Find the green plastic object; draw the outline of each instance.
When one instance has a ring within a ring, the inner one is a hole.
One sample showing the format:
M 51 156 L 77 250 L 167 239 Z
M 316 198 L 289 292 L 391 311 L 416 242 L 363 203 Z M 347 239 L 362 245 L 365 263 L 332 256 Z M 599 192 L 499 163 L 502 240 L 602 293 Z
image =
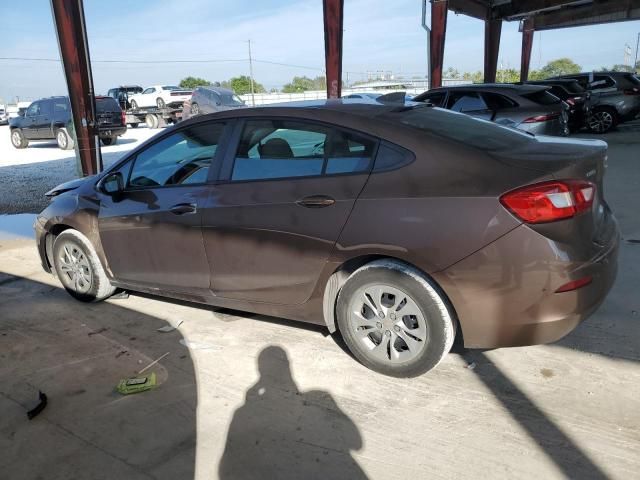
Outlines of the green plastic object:
M 144 377 L 140 377 L 124 379 L 120 380 L 117 386 L 117 391 L 123 395 L 127 395 L 131 394 L 138 393 L 149 390 L 156 386 L 156 373 L 152 373 L 149 375 Z

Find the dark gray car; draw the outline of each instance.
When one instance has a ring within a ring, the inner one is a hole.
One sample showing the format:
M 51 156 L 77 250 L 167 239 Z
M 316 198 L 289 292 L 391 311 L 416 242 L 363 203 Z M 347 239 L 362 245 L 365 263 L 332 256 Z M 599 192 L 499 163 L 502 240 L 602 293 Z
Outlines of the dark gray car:
M 563 136 L 568 134 L 568 106 L 558 98 L 549 92 L 549 86 L 504 84 L 470 84 L 468 85 L 450 86 L 430 90 L 417 96 L 412 100 L 418 102 L 428 102 L 435 106 L 467 114 L 506 126 L 515 127 L 536 134 Z
M 583 88 L 589 90 L 592 94 L 591 98 L 592 110 L 587 122 L 589 129 L 594 132 L 605 133 L 613 128 L 619 123 L 632 120 L 640 113 L 640 79 L 632 73 L 626 72 L 590 72 L 557 77 L 577 80 Z
M 183 118 L 184 119 L 201 114 L 213 113 L 226 110 L 238 108 L 246 108 L 246 105 L 242 99 L 231 90 L 227 88 L 203 86 L 195 89 L 190 100 L 184 103 Z

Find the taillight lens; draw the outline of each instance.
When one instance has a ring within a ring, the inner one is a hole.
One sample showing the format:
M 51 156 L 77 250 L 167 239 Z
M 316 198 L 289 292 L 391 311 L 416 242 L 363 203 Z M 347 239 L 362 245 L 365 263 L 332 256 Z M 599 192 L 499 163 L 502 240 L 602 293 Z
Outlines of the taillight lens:
M 516 189 L 501 196 L 499 201 L 517 217 L 523 221 L 532 224 L 545 223 L 570 218 L 591 208 L 595 194 L 595 184 L 580 180 L 557 181 L 545 182 Z
M 126 115 L 125 111 L 121 111 L 121 119 L 122 125 L 125 125 L 126 123 Z
M 560 117 L 560 112 L 555 112 L 549 114 L 536 116 L 525 119 L 522 123 L 535 123 L 548 121 L 556 119 Z

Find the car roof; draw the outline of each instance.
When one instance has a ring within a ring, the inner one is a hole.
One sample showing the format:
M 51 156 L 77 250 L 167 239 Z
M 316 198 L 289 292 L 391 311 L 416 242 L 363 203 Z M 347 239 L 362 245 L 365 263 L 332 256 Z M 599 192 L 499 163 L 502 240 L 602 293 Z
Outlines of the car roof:
M 204 89 L 216 92 L 216 93 L 229 94 L 234 94 L 236 93 L 232 90 L 227 88 L 222 87 L 210 86 L 199 86 L 195 88 L 202 89 Z
M 492 90 L 496 91 L 507 90 L 519 94 L 530 93 L 548 89 L 544 86 L 538 85 L 531 85 L 527 84 L 523 85 L 519 84 L 493 83 L 483 83 L 481 84 L 476 84 L 454 85 L 439 87 L 428 91 L 447 90 L 456 90 L 460 89 L 465 90 Z

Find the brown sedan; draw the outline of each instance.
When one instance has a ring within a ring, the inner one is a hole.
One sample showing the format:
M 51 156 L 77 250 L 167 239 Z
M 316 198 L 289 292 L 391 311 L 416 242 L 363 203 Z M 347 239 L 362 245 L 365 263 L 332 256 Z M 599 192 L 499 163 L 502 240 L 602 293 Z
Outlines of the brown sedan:
M 615 279 L 619 236 L 617 223 L 602 195 L 607 146 L 603 141 L 572 140 L 535 136 L 463 115 L 419 104 L 396 105 L 345 100 L 237 110 L 202 116 L 170 128 L 139 146 L 105 173 L 56 187 L 48 194 L 53 200 L 36 221 L 37 242 L 44 268 L 56 274 L 70 294 L 83 301 L 103 300 L 121 288 L 325 325 L 332 333 L 338 329 L 354 355 L 366 366 L 392 376 L 414 376 L 435 367 L 448 352 L 457 333 L 467 347 L 486 348 L 552 342 L 567 334 L 601 304 Z

